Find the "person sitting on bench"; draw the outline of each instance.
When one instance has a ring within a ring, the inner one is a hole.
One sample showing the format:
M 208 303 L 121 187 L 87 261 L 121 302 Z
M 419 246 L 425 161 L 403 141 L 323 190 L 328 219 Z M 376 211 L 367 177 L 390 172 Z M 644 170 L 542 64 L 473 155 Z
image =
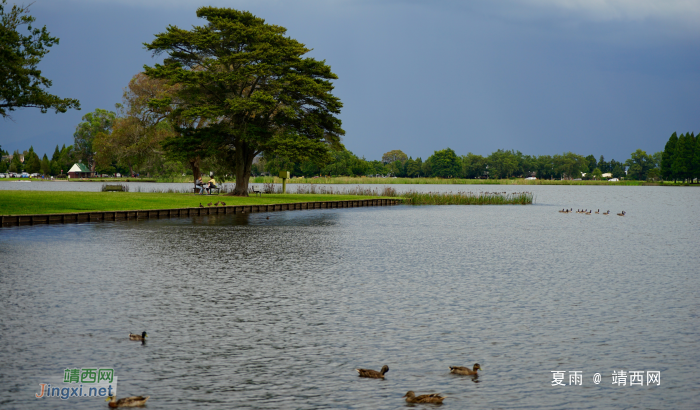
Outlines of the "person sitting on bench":
M 213 188 L 217 188 L 215 179 L 212 177 L 205 188 L 206 189 L 208 194 L 211 194 L 211 189 Z
M 200 176 L 195 183 L 195 187 L 197 188 L 197 186 L 200 190 L 199 195 L 203 194 L 204 190 L 203 184 L 202 177 Z

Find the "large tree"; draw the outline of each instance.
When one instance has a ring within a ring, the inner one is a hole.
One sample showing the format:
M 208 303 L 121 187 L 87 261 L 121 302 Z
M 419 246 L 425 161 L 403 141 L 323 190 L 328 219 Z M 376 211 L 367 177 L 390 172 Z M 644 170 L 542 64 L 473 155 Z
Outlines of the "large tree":
M 648 172 L 655 167 L 654 161 L 653 157 L 649 155 L 644 151 L 638 148 L 624 164 L 629 167 L 627 176 L 628 175 L 630 179 L 646 180 Z
M 511 150 L 511 151 L 499 149 L 487 157 L 487 161 L 489 173 L 489 176 L 493 178 L 507 178 L 514 175 L 519 172 L 519 159 L 515 152 Z M 522 155 L 519 151 L 518 154 Z
M 163 80 L 153 79 L 140 72 L 132 78 L 123 94 L 122 103 L 117 105 L 118 114 L 111 123 L 111 132 L 100 132 L 96 134 L 93 143 L 93 147 L 97 153 L 96 162 L 98 166 L 106 167 L 113 163 L 119 164 L 129 168 L 130 174 L 134 174 L 134 167 L 138 168 L 150 162 L 157 162 L 161 160 L 164 153 L 161 144 L 164 140 L 175 135 L 173 127 L 167 119 L 169 110 L 155 110 L 148 104 L 151 99 L 160 98 L 171 94 L 171 88 Z
M 674 132 L 669 139 L 666 144 L 662 155 L 661 166 L 660 164 L 662 178 L 669 180 L 672 179 L 676 180 L 672 169 L 676 146 L 678 142 L 677 132 Z
M 327 158 L 328 147 L 341 148 L 340 136 L 344 134 L 338 115 L 342 106 L 340 100 L 331 94 L 336 76 L 325 62 L 304 56 L 309 50 L 304 44 L 285 36 L 286 28 L 270 24 L 248 12 L 225 8 L 203 7 L 197 10 L 197 16 L 206 20 L 206 24 L 187 31 L 171 25 L 145 47 L 156 55 L 167 54 L 164 63 L 144 68 L 147 76 L 166 80 L 173 85 L 178 84 L 177 101 L 169 97 L 151 100 L 153 107 L 177 105 L 171 115 L 182 119 L 206 119 L 207 126 L 184 133 L 191 139 L 206 140 L 207 144 L 217 146 L 220 157 L 229 162 L 235 170 L 236 185 L 233 195 L 248 196 L 248 185 L 253 159 L 261 153 L 280 153 L 295 161 L 309 160 L 320 155 Z
M 461 176 L 461 163 L 454 150 L 447 148 L 446 149 L 434 152 L 434 154 L 425 161 L 430 164 L 430 169 L 433 176 L 445 178 L 457 178 Z
M 65 112 L 71 108 L 80 109 L 79 101 L 74 99 L 57 97 L 46 92 L 44 88 L 49 88 L 53 83 L 41 75 L 41 71 L 37 67 L 42 58 L 49 52 L 49 48 L 58 43 L 59 39 L 55 37 L 51 37 L 45 26 L 40 29 L 32 27 L 35 18 L 29 15 L 29 6 L 21 6 L 13 5 L 9 11 L 5 9 L 7 0 L 1 0 L 0 5 L 0 116 L 7 117 L 9 112 L 17 108 L 28 107 L 40 108 L 41 112 L 45 113 L 49 109 L 53 109 L 57 112 Z M 23 35 L 19 30 L 25 25 L 28 33 Z
M 75 148 L 80 159 L 90 167 L 91 171 L 94 171 L 95 165 L 94 157 L 95 153 L 95 148 L 93 145 L 96 137 L 101 134 L 106 134 L 110 133 L 116 116 L 115 112 L 97 108 L 95 112 L 86 114 L 82 118 L 83 121 L 77 126 L 74 134 Z
M 382 163 L 387 164 L 394 163 L 395 161 L 399 161 L 403 162 L 407 160 L 409 158 L 408 157 L 403 151 L 399 150 L 393 150 L 383 154 L 382 159 Z

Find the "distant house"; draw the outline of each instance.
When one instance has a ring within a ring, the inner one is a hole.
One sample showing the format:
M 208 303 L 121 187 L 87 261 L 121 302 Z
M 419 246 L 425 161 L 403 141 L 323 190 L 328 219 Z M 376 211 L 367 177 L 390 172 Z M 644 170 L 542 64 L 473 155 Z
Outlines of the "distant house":
M 602 176 L 602 178 L 612 178 L 612 174 L 610 173 L 603 173 Z
M 89 178 L 93 176 L 93 174 L 90 170 L 85 164 L 81 163 L 75 163 L 68 172 L 68 176 L 71 178 Z

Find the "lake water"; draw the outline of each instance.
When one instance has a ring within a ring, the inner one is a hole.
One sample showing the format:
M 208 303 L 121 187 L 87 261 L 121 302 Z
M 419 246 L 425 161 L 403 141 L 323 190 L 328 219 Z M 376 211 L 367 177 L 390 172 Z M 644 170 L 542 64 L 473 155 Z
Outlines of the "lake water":
M 700 409 L 700 393 L 695 371 L 700 363 L 700 255 L 698 248 L 700 189 L 661 187 L 530 186 L 417 186 L 424 190 L 533 191 L 537 199 L 533 206 L 407 206 L 299 211 L 124 222 L 0 228 L 0 408 L 106 409 L 99 398 L 33 398 L 48 378 L 62 378 L 64 368 L 111 367 L 118 378 L 118 396 L 149 395 L 148 409 L 209 409 L 232 408 L 270 409 L 393 409 L 407 407 L 402 396 L 410 389 L 420 393 L 439 392 L 448 396 L 441 408 L 581 408 Z M 643 386 L 612 385 L 612 372 L 644 371 Z M 449 365 L 470 366 L 477 362 L 485 369 L 477 379 L 449 374 Z M 359 379 L 353 368 L 379 368 L 389 364 L 386 380 Z M 611 209 L 611 216 L 557 213 L 564 208 Z M 146 345 L 127 340 L 128 332 L 150 334 Z M 660 371 L 660 385 L 647 385 L 646 371 Z M 583 385 L 569 385 L 569 371 L 581 371 Z M 564 371 L 564 386 L 552 386 L 554 371 Z M 593 382 L 595 372 L 603 376 L 599 385 Z

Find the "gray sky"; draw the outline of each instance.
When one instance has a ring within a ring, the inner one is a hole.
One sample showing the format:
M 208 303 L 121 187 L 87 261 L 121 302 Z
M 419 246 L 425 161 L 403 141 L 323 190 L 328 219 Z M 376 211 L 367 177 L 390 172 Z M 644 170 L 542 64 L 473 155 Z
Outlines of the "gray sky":
M 229 1 L 167 0 L 36 0 L 30 10 L 40 26 L 46 25 L 51 34 L 61 39 L 39 66 L 53 83 L 49 93 L 81 100 L 82 110 L 59 114 L 29 109 L 13 112 L 14 121 L 0 120 L 0 146 L 10 151 L 33 146 L 39 154 L 52 153 L 56 144 L 73 144 L 73 131 L 83 115 L 97 108 L 112 109 L 132 76 L 155 61 L 142 45 L 171 24 L 186 28 L 204 23 L 194 14 L 199 6 L 210 5 L 247 10 L 271 23 L 287 27 L 288 35 L 308 45 L 314 58 L 326 60 L 338 77 L 335 93 L 345 104 L 341 115 L 347 148 L 359 156 L 377 160 L 388 150 L 401 149 L 410 156 L 426 158 L 434 151 L 450 147 L 460 155 L 470 152 L 487 155 L 499 148 L 519 150 L 531 155 L 554 154 L 569 151 L 624 160 L 638 147 L 650 153 L 662 150 L 672 131 L 700 133 L 700 0 L 474 0 L 468 1 L 370 0 Z

